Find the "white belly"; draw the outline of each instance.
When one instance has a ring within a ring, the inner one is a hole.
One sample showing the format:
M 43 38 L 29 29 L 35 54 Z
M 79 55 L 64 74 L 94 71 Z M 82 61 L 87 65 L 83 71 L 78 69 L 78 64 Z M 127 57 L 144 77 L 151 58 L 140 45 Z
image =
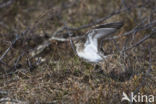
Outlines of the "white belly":
M 83 51 L 79 52 L 78 51 L 78 56 L 87 60 L 91 62 L 98 62 L 104 59 L 98 54 L 98 52 L 97 47 L 95 47 L 92 45 L 88 45 Z

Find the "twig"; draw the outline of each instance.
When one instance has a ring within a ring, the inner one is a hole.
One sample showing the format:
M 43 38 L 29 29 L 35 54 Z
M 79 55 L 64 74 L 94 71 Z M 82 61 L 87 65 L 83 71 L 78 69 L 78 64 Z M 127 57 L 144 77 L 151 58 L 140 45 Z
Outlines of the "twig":
M 127 36 L 140 31 L 143 30 L 149 29 L 150 28 L 156 24 L 156 20 L 153 21 L 153 22 L 146 24 L 143 26 L 141 25 L 143 25 L 142 22 L 134 28 L 131 30 L 127 32 L 122 34 L 123 35 L 115 36 L 114 36 L 110 38 L 106 38 L 103 40 L 112 40 L 120 38 L 123 36 Z
M 83 29 L 88 28 L 97 24 L 99 24 L 113 16 L 116 15 L 121 14 L 119 13 L 124 12 L 128 10 L 126 9 L 119 10 L 121 9 L 114 11 L 107 16 L 96 20 L 94 22 L 80 26 L 81 27 L 73 28 L 69 27 L 66 29 L 73 31 L 77 31 Z
M 121 35 L 112 37 L 113 38 L 107 38 L 103 40 L 112 40 L 120 38 L 123 36 L 127 36 L 134 33 L 135 31 L 135 33 L 140 31 L 143 30 L 151 28 L 156 22 L 156 21 L 153 21 L 153 22 L 146 24 L 143 26 L 142 26 L 144 22 L 139 23 L 136 27 L 129 31 Z M 52 35 L 52 36 L 49 40 L 49 41 L 53 40 L 64 41 L 70 41 L 70 38 L 65 38 L 55 37 L 56 35 L 57 34 L 61 32 L 65 29 L 69 29 L 64 27 L 62 28 L 58 31 Z M 72 40 L 76 40 L 81 39 L 85 37 L 85 35 L 83 35 L 81 36 L 71 37 Z
M 147 35 L 146 34 L 144 38 L 143 38 L 135 44 L 127 48 L 122 50 L 121 52 L 126 51 L 138 46 L 139 45 L 149 38 L 153 35 L 154 35 L 154 33 L 156 33 L 156 32 L 152 32 L 152 33 L 151 33 Z
M 16 37 L 11 43 L 11 44 L 2 55 L 0 58 L 0 61 L 2 61 L 2 59 L 6 56 L 9 51 L 19 38 L 19 35 L 16 35 Z
M 112 40 L 120 38 L 123 36 L 127 36 L 134 33 L 139 32 L 139 31 L 151 28 L 152 26 L 156 24 L 156 20 L 155 20 L 150 23 L 146 24 L 143 26 L 142 27 L 143 23 L 148 19 L 144 19 L 143 21 L 136 26 L 134 26 L 136 27 L 131 30 L 127 32 L 122 34 L 122 35 L 111 37 L 113 38 L 106 38 L 103 40 Z M 69 38 L 65 38 L 55 37 L 56 35 L 66 29 L 70 29 L 68 27 L 64 27 L 59 30 L 60 31 L 55 32 L 49 40 L 53 40 L 64 41 L 70 41 L 70 39 Z M 82 36 L 80 36 L 72 37 L 72 40 L 76 40 L 81 39 L 85 37 L 83 34 Z

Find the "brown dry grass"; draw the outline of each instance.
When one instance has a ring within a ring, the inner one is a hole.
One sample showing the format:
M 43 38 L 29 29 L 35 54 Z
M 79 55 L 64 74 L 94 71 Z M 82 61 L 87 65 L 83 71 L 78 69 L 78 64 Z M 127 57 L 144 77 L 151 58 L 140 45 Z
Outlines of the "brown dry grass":
M 28 26 L 31 27 L 40 15 L 47 11 L 49 7 L 54 9 L 49 12 L 48 16 L 43 17 L 38 21 L 43 21 L 40 25 L 34 28 L 33 32 L 25 36 L 26 40 L 27 41 L 19 40 L 3 60 L 9 65 L 7 66 L 0 64 L 1 75 L 0 80 L 0 90 L 7 91 L 7 94 L 0 94 L 0 98 L 8 97 L 33 104 L 45 103 L 56 104 L 64 103 L 67 104 L 113 104 L 128 103 L 126 102 L 121 102 L 122 94 L 123 91 L 127 93 L 134 92 L 139 92 L 145 94 L 156 94 L 156 84 L 155 80 L 156 72 L 156 65 L 155 61 L 156 57 L 156 49 L 155 47 L 156 43 L 155 38 L 151 38 L 139 46 L 128 51 L 124 57 L 120 54 L 116 54 L 107 60 L 102 65 L 102 70 L 94 70 L 94 65 L 85 62 L 74 54 L 68 42 L 63 42 L 53 41 L 50 47 L 43 53 L 40 56 L 46 59 L 46 62 L 32 69 L 27 66 L 27 53 L 25 53 L 20 62 L 20 67 L 13 75 L 6 75 L 5 71 L 10 70 L 14 73 L 12 66 L 19 55 L 23 52 L 31 49 L 46 40 L 45 32 L 51 34 L 63 25 L 64 20 L 70 26 L 77 27 L 91 22 L 96 19 L 106 16 L 113 10 L 119 7 L 120 1 L 100 0 L 95 1 L 91 0 L 81 0 L 73 6 L 69 8 L 62 7 L 66 5 L 72 5 L 73 0 L 64 0 L 66 1 L 56 0 L 51 1 L 49 0 L 34 0 L 30 1 L 24 0 L 16 0 L 8 9 L 4 8 L 0 9 L 2 21 L 6 26 L 0 24 L 0 57 L 10 44 L 7 41 L 13 40 L 15 36 L 12 34 L 23 32 Z M 118 35 L 130 30 L 139 22 L 140 17 L 138 16 L 138 12 L 141 12 L 142 16 L 148 16 L 151 10 L 150 6 L 145 9 L 135 9 L 130 13 L 122 13 L 109 19 L 104 22 L 111 22 L 123 20 L 125 21 L 125 26 L 115 35 Z M 117 53 L 118 48 L 114 45 L 113 41 L 105 41 L 104 48 L 109 52 Z M 118 47 L 121 48 L 125 41 L 131 41 L 125 37 L 121 37 L 117 42 Z M 143 31 L 136 34 L 135 42 L 145 36 L 143 35 L 149 31 Z M 85 29 L 75 33 L 80 34 L 84 33 L 88 29 Z M 36 63 L 34 59 L 31 59 L 32 63 Z M 148 71 L 150 65 L 151 67 L 150 74 Z M 151 64 L 149 61 L 150 57 L 151 57 Z M 137 4 L 142 3 L 140 0 Z M 151 49 L 149 52 L 149 45 Z M 151 56 L 148 54 L 151 52 Z

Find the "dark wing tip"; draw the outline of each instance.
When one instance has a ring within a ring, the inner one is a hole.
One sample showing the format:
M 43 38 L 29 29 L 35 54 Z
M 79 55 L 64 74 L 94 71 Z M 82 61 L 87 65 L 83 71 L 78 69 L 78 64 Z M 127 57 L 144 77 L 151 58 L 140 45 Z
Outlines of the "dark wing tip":
M 114 22 L 116 23 L 111 23 L 100 25 L 96 27 L 95 28 L 95 29 L 104 28 L 114 28 L 119 29 L 125 24 L 122 22 Z

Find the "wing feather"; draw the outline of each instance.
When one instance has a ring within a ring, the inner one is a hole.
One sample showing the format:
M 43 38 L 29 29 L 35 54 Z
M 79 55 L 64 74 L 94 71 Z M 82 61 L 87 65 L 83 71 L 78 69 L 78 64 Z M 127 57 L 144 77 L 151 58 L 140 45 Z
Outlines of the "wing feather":
M 123 26 L 123 22 L 115 22 L 117 23 L 112 23 L 100 25 L 94 28 L 93 27 L 93 31 L 92 29 L 89 33 L 88 31 L 88 36 L 87 41 L 89 42 L 93 42 L 98 48 L 100 44 L 101 45 L 102 40 L 106 37 L 112 34 L 122 27 Z
M 115 22 L 117 23 L 112 23 L 100 25 L 94 28 L 94 29 L 92 30 L 96 32 L 95 36 L 94 34 L 92 38 L 94 39 L 103 38 L 107 36 L 112 34 L 112 33 L 116 32 L 116 30 L 121 28 L 123 26 L 123 22 Z

